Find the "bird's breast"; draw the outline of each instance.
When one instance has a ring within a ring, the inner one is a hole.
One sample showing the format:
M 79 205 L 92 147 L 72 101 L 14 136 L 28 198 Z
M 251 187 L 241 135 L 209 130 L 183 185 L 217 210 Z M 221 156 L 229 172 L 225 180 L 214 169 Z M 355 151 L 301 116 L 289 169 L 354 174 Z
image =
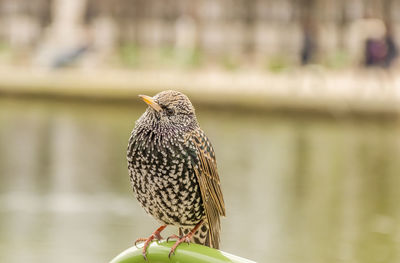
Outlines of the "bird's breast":
M 137 198 L 146 211 L 165 223 L 182 225 L 185 224 L 192 224 L 199 221 L 203 215 L 203 209 L 201 201 L 201 195 L 196 176 L 194 172 L 194 163 L 192 151 L 185 141 L 175 137 L 172 141 L 155 141 L 141 145 L 130 145 L 128 155 L 128 163 L 133 189 Z M 133 142 L 138 144 L 141 142 Z

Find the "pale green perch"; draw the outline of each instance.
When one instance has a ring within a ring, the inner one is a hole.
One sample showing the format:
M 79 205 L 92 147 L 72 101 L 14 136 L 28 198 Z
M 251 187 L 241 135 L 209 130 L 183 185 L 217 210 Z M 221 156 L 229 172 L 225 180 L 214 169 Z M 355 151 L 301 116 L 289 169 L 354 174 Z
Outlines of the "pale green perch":
M 182 263 L 186 262 L 195 263 L 206 263 L 210 262 L 219 263 L 225 263 L 229 262 L 236 263 L 256 263 L 253 261 L 246 259 L 224 252 L 204 246 L 196 244 L 181 243 L 175 252 L 169 259 L 168 255 L 172 246 L 175 242 L 170 241 L 170 242 L 163 241 L 161 242 L 152 242 L 147 251 L 147 255 L 148 261 L 146 262 L 142 254 L 142 244 L 138 245 L 138 247 L 131 247 L 126 250 L 113 259 L 110 263 L 162 263 L 166 262 L 171 263 Z

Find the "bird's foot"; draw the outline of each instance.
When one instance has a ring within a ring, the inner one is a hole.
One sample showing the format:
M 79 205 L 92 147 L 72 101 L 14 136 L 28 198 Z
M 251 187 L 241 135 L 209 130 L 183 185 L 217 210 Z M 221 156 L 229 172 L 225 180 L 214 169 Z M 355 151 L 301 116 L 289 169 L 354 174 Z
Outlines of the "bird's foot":
M 147 257 L 146 254 L 147 248 L 154 239 L 157 239 L 158 241 L 162 240 L 161 233 L 166 227 L 168 225 L 164 225 L 160 227 L 150 235 L 147 239 L 145 238 L 139 238 L 134 242 L 135 246 L 137 246 L 137 243 L 140 242 L 145 242 L 143 247 L 142 254 L 145 260 L 147 261 Z
M 177 239 L 176 243 L 172 246 L 169 254 L 169 258 L 174 254 L 176 249 L 181 243 L 185 242 L 189 244 L 193 236 L 201 225 L 203 224 L 203 220 L 201 220 L 188 234 L 181 236 L 173 235 L 167 238 L 167 241 L 171 238 Z
M 167 243 L 170 238 L 175 239 L 177 239 L 176 243 L 172 246 L 170 252 L 168 256 L 170 259 L 171 255 L 175 254 L 175 251 L 179 244 L 186 242 L 186 243 L 190 244 L 191 239 L 194 233 L 190 232 L 188 234 L 180 237 L 176 235 L 173 235 L 167 238 Z

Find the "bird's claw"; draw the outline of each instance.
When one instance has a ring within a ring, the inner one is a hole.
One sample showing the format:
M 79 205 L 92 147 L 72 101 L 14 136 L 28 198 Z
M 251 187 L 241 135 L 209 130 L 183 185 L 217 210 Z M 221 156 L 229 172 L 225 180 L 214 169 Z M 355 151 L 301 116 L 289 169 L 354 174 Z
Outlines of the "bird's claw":
M 145 260 L 146 261 L 147 261 L 146 252 L 147 254 L 147 249 L 151 242 L 155 239 L 158 241 L 162 240 L 162 238 L 160 234 L 155 234 L 153 233 L 150 237 L 146 239 L 144 238 L 139 238 L 135 241 L 135 245 L 137 248 L 137 243 L 140 242 L 145 242 L 143 247 L 142 254 Z
M 147 258 L 145 250 L 143 253 L 142 251 L 142 254 L 144 258 L 145 261 L 147 261 Z
M 137 243 L 140 242 L 144 242 L 148 240 L 144 238 L 139 238 L 135 241 L 134 246 L 137 247 Z
M 168 242 L 170 238 L 171 239 L 175 239 L 180 240 L 178 239 L 182 238 L 182 236 L 178 236 L 174 234 L 170 236 L 165 240 Z
M 165 225 L 164 225 L 160 227 L 150 235 L 147 239 L 145 238 L 138 238 L 135 242 L 134 244 L 137 248 L 137 243 L 140 242 L 145 242 L 143 246 L 142 254 L 146 262 L 147 260 L 147 255 L 146 257 L 147 249 L 147 248 L 154 239 L 158 240 L 158 241 L 162 240 L 161 231 L 167 226 Z
M 168 256 L 170 259 L 171 255 L 175 255 L 175 251 L 176 249 L 179 245 L 180 244 L 185 242 L 186 243 L 189 245 L 190 243 L 191 235 L 186 235 L 182 237 L 179 237 L 175 235 L 173 235 L 169 237 L 168 236 L 167 240 L 170 238 L 176 238 L 178 239 L 174 245 L 172 246 Z
M 145 261 L 147 261 L 147 257 L 146 254 L 147 252 L 147 248 L 151 242 L 152 242 L 155 237 L 156 239 L 156 235 L 152 234 L 149 238 L 145 239 L 147 238 L 138 238 L 135 242 L 134 244 L 138 249 L 137 244 L 139 242 L 145 242 L 142 249 L 142 254 L 144 258 Z

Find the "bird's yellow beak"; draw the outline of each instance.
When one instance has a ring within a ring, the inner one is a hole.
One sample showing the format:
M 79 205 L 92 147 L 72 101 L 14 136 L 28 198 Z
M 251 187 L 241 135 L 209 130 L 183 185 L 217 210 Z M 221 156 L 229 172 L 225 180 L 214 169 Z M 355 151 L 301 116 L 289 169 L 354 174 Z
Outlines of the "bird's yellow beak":
M 139 95 L 140 98 L 147 104 L 151 107 L 158 112 L 162 110 L 163 109 L 159 106 L 160 105 L 156 103 L 152 97 L 145 95 Z

